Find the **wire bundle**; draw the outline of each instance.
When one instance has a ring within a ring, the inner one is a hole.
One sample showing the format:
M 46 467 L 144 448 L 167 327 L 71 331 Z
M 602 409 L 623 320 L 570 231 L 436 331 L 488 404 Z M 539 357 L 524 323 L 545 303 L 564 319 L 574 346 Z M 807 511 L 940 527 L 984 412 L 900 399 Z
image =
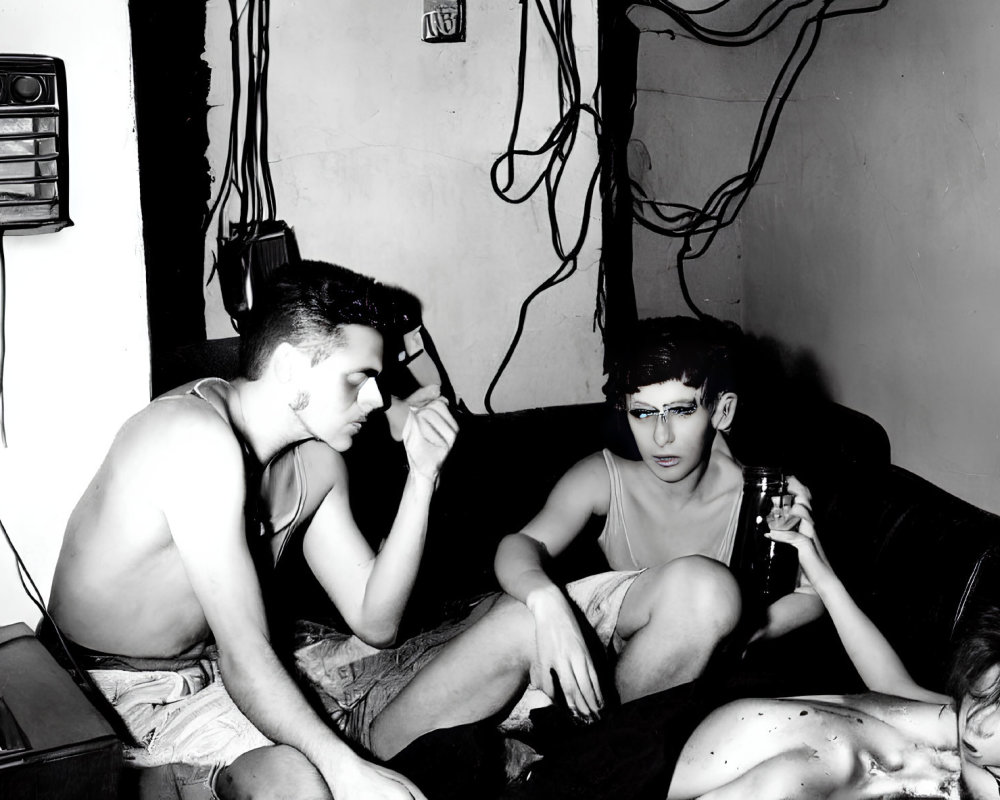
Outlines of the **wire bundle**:
M 496 194 L 507 202 L 514 204 L 525 202 L 544 184 L 553 249 L 560 261 L 558 268 L 529 294 L 521 304 L 516 331 L 505 355 L 486 392 L 484 406 L 492 414 L 491 397 L 522 336 L 529 305 L 541 293 L 571 277 L 577 268 L 577 260 L 588 232 L 591 209 L 600 173 L 600 159 L 596 162 L 587 183 L 579 228 L 571 245 L 565 246 L 556 206 L 564 171 L 577 141 L 581 120 L 588 116 L 593 120 L 596 134 L 600 136 L 599 81 L 590 102 L 583 101 L 572 30 L 573 20 L 570 0 L 535 0 L 534 4 L 556 55 L 559 120 L 543 143 L 536 149 L 520 149 L 517 144 L 524 101 L 529 23 L 532 4 L 527 0 L 522 0 L 517 87 L 514 118 L 506 150 L 494 162 L 491 169 L 491 183 Z M 513 192 L 518 162 L 525 158 L 545 164 L 526 189 L 517 193 Z
M 710 28 L 697 20 L 699 16 L 718 11 L 730 2 L 723 0 L 710 7 L 698 11 L 686 12 L 667 0 L 650 0 L 647 4 L 665 12 L 685 31 L 702 42 L 723 47 L 740 47 L 755 43 L 775 30 L 793 10 L 815 7 L 804 19 L 791 50 L 770 90 L 754 135 L 746 170 L 719 185 L 700 208 L 685 204 L 663 202 L 650 199 L 639 184 L 632 180 L 633 218 L 649 230 L 683 240 L 676 263 L 681 290 L 686 303 L 698 317 L 703 315 L 690 298 L 684 275 L 684 261 L 702 256 L 711 245 L 717 232 L 733 222 L 760 176 L 784 106 L 795 84 L 815 50 L 820 38 L 824 21 L 837 17 L 874 11 L 885 7 L 889 0 L 881 0 L 871 5 L 835 10 L 831 8 L 837 0 L 774 0 L 750 24 L 738 30 L 728 31 Z M 706 237 L 696 248 L 692 248 L 692 238 L 701 235 Z
M 268 121 L 267 106 L 267 77 L 269 62 L 269 32 L 270 0 L 248 0 L 245 7 L 247 76 L 247 96 L 242 143 L 240 139 L 241 83 L 241 53 L 240 16 L 235 0 L 229 0 L 231 19 L 230 35 L 233 96 L 227 154 L 220 191 L 206 218 L 203 233 L 207 233 L 215 219 L 217 228 L 217 242 L 235 239 L 248 242 L 256 235 L 261 224 L 274 221 L 276 216 L 275 194 L 267 156 Z M 229 213 L 230 199 L 234 191 L 239 202 L 239 216 Z M 207 282 L 217 273 L 219 254 L 214 254 L 213 267 Z M 225 225 L 235 219 L 239 221 L 228 230 Z

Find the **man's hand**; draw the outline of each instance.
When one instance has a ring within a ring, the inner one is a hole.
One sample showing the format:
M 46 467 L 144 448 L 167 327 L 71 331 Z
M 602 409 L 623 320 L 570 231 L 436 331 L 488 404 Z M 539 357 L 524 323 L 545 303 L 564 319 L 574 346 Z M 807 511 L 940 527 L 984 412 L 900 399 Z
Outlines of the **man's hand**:
M 599 679 L 587 646 L 567 599 L 556 589 L 541 591 L 530 597 L 528 605 L 535 619 L 537 657 L 531 668 L 531 683 L 551 698 L 555 698 L 554 674 L 558 681 L 570 712 L 577 718 L 586 721 L 596 720 L 604 704 Z
M 385 767 L 358 759 L 341 765 L 334 776 L 325 776 L 335 800 L 426 800 L 425 795 L 410 781 L 404 776 Z
M 421 408 L 440 397 L 440 386 L 436 384 L 427 384 L 419 388 L 406 398 L 402 399 L 395 396 L 391 397 L 390 404 L 384 413 L 388 421 L 390 434 L 395 441 L 402 442 L 404 427 L 409 417 L 411 408 Z
M 409 413 L 402 431 L 402 438 L 407 455 L 411 472 L 418 474 L 432 481 L 436 481 L 439 472 L 456 439 L 458 426 L 447 406 L 447 401 L 441 397 L 439 387 L 425 387 L 412 395 L 408 402 L 416 397 L 416 402 L 409 405 Z
M 794 502 L 789 514 L 800 519 L 796 530 L 770 530 L 766 536 L 774 541 L 792 544 L 798 551 L 799 563 L 804 573 L 814 586 L 832 574 L 832 570 L 817 536 L 813 519 L 811 515 L 811 495 L 808 489 L 791 475 L 788 479 L 788 487 L 794 496 Z

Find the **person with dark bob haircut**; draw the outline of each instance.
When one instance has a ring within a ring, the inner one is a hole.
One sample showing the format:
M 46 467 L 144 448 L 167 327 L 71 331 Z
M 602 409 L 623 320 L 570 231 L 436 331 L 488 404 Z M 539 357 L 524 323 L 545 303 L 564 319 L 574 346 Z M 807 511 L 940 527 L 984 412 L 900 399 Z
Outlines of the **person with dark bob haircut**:
M 368 746 L 381 759 L 392 759 L 424 734 L 514 712 L 503 721 L 504 730 L 518 727 L 534 707 L 556 702 L 582 721 L 596 720 L 605 705 L 605 691 L 625 702 L 687 682 L 701 674 L 717 646 L 734 630 L 741 616 L 741 593 L 728 567 L 743 486 L 742 471 L 722 435 L 734 422 L 737 400 L 734 381 L 739 329 L 716 321 L 673 317 L 642 321 L 612 356 L 607 393 L 625 416 L 640 457 L 634 461 L 605 450 L 584 458 L 559 479 L 540 512 L 521 530 L 502 539 L 495 558 L 496 574 L 505 593 L 479 605 L 479 617 L 444 645 L 373 719 Z M 611 569 L 561 586 L 548 575 L 550 564 L 579 536 L 592 516 L 606 520 L 598 541 Z M 772 604 L 759 637 L 777 636 L 822 614 L 822 605 L 806 584 Z M 594 633 L 614 663 L 613 686 L 603 686 L 587 643 Z M 315 682 L 336 682 L 336 676 L 316 662 Z M 789 490 L 804 496 L 808 490 L 791 480 Z
M 392 338 L 411 325 L 414 305 L 402 291 L 330 263 L 306 262 L 274 272 L 241 322 L 241 375 L 231 381 L 209 376 L 164 393 L 125 422 L 69 519 L 54 578 L 49 611 L 59 630 L 135 740 L 126 757 L 137 766 L 181 764 L 196 771 L 185 782 L 202 782 L 221 797 L 286 797 L 354 800 L 423 798 L 421 791 L 402 775 L 359 756 L 317 712 L 282 663 L 272 644 L 259 568 L 270 561 L 283 541 L 273 523 L 288 507 L 325 523 L 326 538 L 313 543 L 335 601 L 360 638 L 382 647 L 394 639 L 416 577 L 426 533 L 429 504 L 443 463 L 455 440 L 458 426 L 440 397 L 409 409 L 403 439 L 410 470 L 392 530 L 380 552 L 374 553 L 355 524 L 348 501 L 343 455 L 371 412 L 386 405 L 375 379 L 383 368 L 383 333 Z M 261 477 L 282 453 L 307 451 L 330 478 L 329 490 L 317 498 L 293 482 L 276 488 Z

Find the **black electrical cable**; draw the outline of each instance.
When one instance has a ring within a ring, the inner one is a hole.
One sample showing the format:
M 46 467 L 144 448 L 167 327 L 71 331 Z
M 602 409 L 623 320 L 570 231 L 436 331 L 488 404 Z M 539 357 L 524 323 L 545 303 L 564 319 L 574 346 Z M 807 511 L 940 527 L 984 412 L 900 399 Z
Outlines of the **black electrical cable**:
M 240 208 L 239 227 L 241 232 L 246 232 L 249 219 L 258 218 L 257 209 L 258 202 L 256 180 L 256 154 L 258 77 L 255 63 L 254 32 L 256 21 L 256 0 L 248 0 L 246 26 L 247 56 L 247 92 L 248 100 L 245 113 L 243 147 L 241 163 L 241 171 L 242 185 L 246 194 Z
M 266 218 L 269 222 L 276 218 L 276 204 L 274 187 L 267 153 L 268 133 L 267 92 L 270 55 L 269 35 L 270 15 L 270 0 L 262 0 L 261 6 L 259 27 L 260 79 L 259 83 L 260 123 L 259 133 L 260 137 L 260 163 L 267 209 Z
M 546 194 L 552 246 L 560 262 L 559 267 L 522 301 L 515 333 L 485 394 L 484 405 L 488 413 L 493 414 L 491 398 L 523 335 L 528 308 L 533 300 L 544 291 L 568 279 L 577 270 L 577 261 L 589 229 L 590 214 L 600 174 L 600 158 L 594 168 L 586 189 L 579 232 L 569 248 L 565 246 L 557 213 L 556 202 L 565 167 L 575 145 L 581 119 L 586 114 L 593 119 L 596 134 L 600 135 L 600 118 L 598 103 L 600 84 L 595 87 L 592 104 L 582 102 L 580 80 L 572 31 L 572 11 L 568 1 L 550 0 L 548 14 L 541 0 L 536 0 L 535 4 L 546 32 L 555 49 L 557 61 L 557 89 L 560 118 L 542 144 L 536 149 L 517 148 L 525 89 L 526 61 L 531 3 L 522 0 L 515 108 L 507 149 L 493 163 L 490 174 L 494 192 L 505 201 L 513 204 L 525 202 L 544 183 Z M 545 165 L 526 190 L 512 195 L 515 178 L 515 160 L 525 157 L 533 159 L 544 158 Z M 503 168 L 506 179 L 502 186 L 498 177 Z
M 816 46 L 819 24 L 824 17 L 841 16 L 851 13 L 862 13 L 883 7 L 888 0 L 882 0 L 878 5 L 838 12 L 824 12 L 832 0 L 826 0 L 820 13 L 808 19 L 799 34 L 795 47 L 784 65 L 770 93 L 755 135 L 747 172 L 725 183 L 716 190 L 703 208 L 697 209 L 691 206 L 675 204 L 651 204 L 651 211 L 670 226 L 665 230 L 638 213 L 637 220 L 654 230 L 668 234 L 675 233 L 683 236 L 710 230 L 715 226 L 706 226 L 706 221 L 715 221 L 717 225 L 731 222 L 732 216 L 728 220 L 714 208 L 726 210 L 740 191 L 747 191 L 759 176 L 763 163 L 763 158 L 772 141 L 778 117 L 793 86 Z M 806 26 L 815 22 L 816 31 L 804 55 L 794 69 L 783 90 L 779 89 L 802 43 Z M 675 216 L 670 216 L 661 211 L 664 206 L 681 211 Z M 687 218 L 693 218 L 693 223 L 684 226 L 677 223 Z M 633 189 L 644 196 L 641 187 L 633 183 Z M 777 112 L 771 113 L 772 106 L 777 100 Z M 638 204 L 640 208 L 646 200 L 642 199 Z M 763 136 L 764 148 L 760 147 Z M 770 124 L 765 122 L 770 116 Z
M 741 29 L 730 31 L 709 28 L 695 21 L 693 16 L 714 12 L 728 5 L 728 0 L 718 3 L 713 7 L 696 11 L 687 11 L 666 0 L 650 0 L 647 4 L 663 11 L 676 20 L 680 27 L 696 38 L 703 42 L 721 46 L 742 46 L 759 41 L 775 30 L 793 10 L 811 5 L 816 0 L 775 0 L 763 9 L 750 24 Z M 765 22 L 769 17 L 774 17 L 771 21 Z
M 523 300 L 519 311 L 517 327 L 511 344 L 505 354 L 489 386 L 485 396 L 485 408 L 490 415 L 494 413 L 490 403 L 490 398 L 503 373 L 511 359 L 525 327 L 528 308 L 532 301 L 539 295 L 548 289 L 568 279 L 575 270 L 575 265 L 565 273 L 567 262 L 563 262 L 556 271 L 537 287 Z
M 108 721 L 125 743 L 131 746 L 137 745 L 134 738 L 119 715 L 113 709 L 88 672 L 81 667 L 67 643 L 60 629 L 47 609 L 44 599 L 24 561 L 1 520 L 0 531 L 14 557 L 19 581 L 27 597 L 39 611 L 58 640 L 61 652 L 66 658 L 79 684 L 91 695 L 91 699 L 97 707 L 101 709 Z
M 698 308 L 691 298 L 685 275 L 685 260 L 690 249 L 690 239 L 686 237 L 676 257 L 676 268 L 678 276 L 679 287 L 683 298 L 688 306 L 699 319 L 705 318 L 706 315 Z
M 213 219 L 217 219 L 217 241 L 225 237 L 224 223 L 225 217 L 224 210 L 233 188 L 232 178 L 238 144 L 238 126 L 241 91 L 240 81 L 238 13 L 235 0 L 228 0 L 231 15 L 230 34 L 231 51 L 230 55 L 231 65 L 233 101 L 231 110 L 226 162 L 222 172 L 223 178 L 218 196 L 210 208 L 203 227 L 203 235 L 206 235 Z M 218 259 L 217 254 L 213 259 L 213 266 L 206 283 L 210 283 L 217 271 Z
M 800 30 L 791 53 L 784 63 L 770 92 L 756 130 L 746 172 L 727 181 L 716 189 L 702 208 L 698 209 L 688 205 L 652 203 L 651 209 L 667 226 L 660 225 L 637 213 L 638 222 L 658 232 L 686 237 L 701 233 L 713 233 L 732 222 L 762 170 L 764 159 L 772 141 L 780 114 L 793 86 L 816 47 L 821 29 L 822 12 L 807 20 Z M 784 81 L 802 45 L 806 30 L 811 23 L 814 32 L 803 55 L 793 67 L 790 79 Z M 677 209 L 680 213 L 675 216 L 664 215 L 663 208 Z M 690 257 L 697 257 L 705 251 L 704 247 Z M 641 187 L 633 182 L 633 188 L 642 193 Z M 641 209 L 646 201 L 641 199 L 637 205 Z M 833 0 L 822 0 L 824 8 Z M 733 213 L 728 213 L 735 203 Z
M 676 263 L 681 291 L 686 303 L 697 316 L 704 316 L 690 298 L 683 267 L 686 261 L 700 257 L 707 251 L 719 231 L 734 221 L 760 176 L 782 112 L 793 88 L 818 45 L 824 20 L 879 10 L 887 6 L 888 0 L 882 0 L 872 5 L 834 11 L 829 9 L 836 0 L 819 0 L 819 9 L 805 20 L 800 28 L 793 46 L 770 90 L 756 129 L 746 171 L 720 185 L 701 208 L 684 204 L 652 202 L 635 180 L 631 182 L 633 194 L 633 218 L 646 228 L 658 233 L 681 238 L 683 242 Z M 699 12 L 686 12 L 663 0 L 653 0 L 648 4 L 667 12 L 685 30 L 706 43 L 729 47 L 742 46 L 755 42 L 772 31 L 794 10 L 815 4 L 817 0 L 776 1 L 767 6 L 749 26 L 734 32 L 711 30 L 693 21 L 692 14 L 718 10 L 725 5 L 726 0 Z M 695 251 L 691 247 L 691 237 L 703 234 L 707 236 Z M 777 17 L 760 31 L 755 31 L 768 16 L 773 14 Z M 807 41 L 807 29 L 813 32 Z
M 270 0 L 247 0 L 243 10 L 246 16 L 244 29 L 240 28 L 242 15 L 236 6 L 237 0 L 229 0 L 232 86 L 233 97 L 226 159 L 219 192 L 206 217 L 203 231 L 206 235 L 214 219 L 216 223 L 216 240 L 221 251 L 223 243 L 231 243 L 238 249 L 260 233 L 262 222 L 273 222 L 276 216 L 276 199 L 267 153 L 268 116 L 267 111 L 267 85 L 270 57 L 269 31 L 270 19 Z M 246 43 L 246 106 L 242 109 L 243 81 L 241 67 L 243 37 Z M 215 251 L 206 286 L 219 271 L 220 251 Z M 239 203 L 239 212 L 237 220 L 227 211 L 234 193 Z M 239 332 L 238 319 L 230 318 L 234 329 Z M 242 148 L 240 118 L 241 109 L 244 114 L 242 129 Z

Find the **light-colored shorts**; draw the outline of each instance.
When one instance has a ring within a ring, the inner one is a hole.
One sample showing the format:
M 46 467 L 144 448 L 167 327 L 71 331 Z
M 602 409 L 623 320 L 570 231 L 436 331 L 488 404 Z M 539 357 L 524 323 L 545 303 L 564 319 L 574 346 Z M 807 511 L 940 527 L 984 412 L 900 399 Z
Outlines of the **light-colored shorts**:
M 361 745 L 371 752 L 370 739 L 371 725 L 375 718 L 441 650 L 449 642 L 483 616 L 502 595 L 498 593 L 477 598 L 464 605 L 436 628 L 413 636 L 396 647 L 385 649 L 374 648 L 353 635 L 343 633 L 324 626 L 307 623 L 300 626 L 299 639 L 308 642 L 295 650 L 295 664 L 300 673 L 316 687 L 318 696 L 330 718 L 346 739 Z
M 89 674 L 123 720 L 140 747 L 126 747 L 125 758 L 128 766 L 149 767 L 180 763 L 195 766 L 192 779 L 213 786 L 218 771 L 246 752 L 273 743 L 258 731 L 236 706 L 223 685 L 217 662 L 214 658 L 204 658 L 195 665 L 174 671 L 91 670 Z
M 616 632 L 620 611 L 626 595 L 636 579 L 645 569 L 625 571 L 610 571 L 593 575 L 574 581 L 567 585 L 567 592 L 576 605 L 581 609 L 597 634 L 604 648 L 610 647 L 616 654 L 621 652 L 624 642 Z
M 495 593 L 472 601 L 438 627 L 410 638 L 398 647 L 380 650 L 366 644 L 356 637 L 319 626 L 308 625 L 303 629 L 305 644 L 295 651 L 297 670 L 317 688 L 319 697 L 331 719 L 346 738 L 370 750 L 370 733 L 373 720 L 449 642 L 484 616 L 502 595 Z M 599 573 L 570 583 L 566 588 L 569 596 L 585 615 L 604 647 L 620 652 L 622 642 L 614 633 L 625 594 L 642 570 Z M 552 702 L 541 690 L 529 687 L 501 728 L 507 730 L 522 728 L 531 709 Z

